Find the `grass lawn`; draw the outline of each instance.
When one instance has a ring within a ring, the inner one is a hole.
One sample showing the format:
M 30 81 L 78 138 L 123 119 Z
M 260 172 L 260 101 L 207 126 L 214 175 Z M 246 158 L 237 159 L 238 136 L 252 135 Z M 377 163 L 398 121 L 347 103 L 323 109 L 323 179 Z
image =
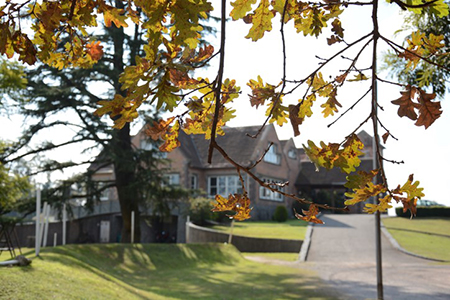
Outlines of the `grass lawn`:
M 301 220 L 296 219 L 294 220 L 288 220 L 285 222 L 280 223 L 272 221 L 250 221 L 236 222 L 234 223 L 233 234 L 250 237 L 283 239 L 304 240 L 308 223 Z M 225 232 L 229 232 L 231 227 L 225 226 L 214 226 L 210 228 L 217 230 Z
M 403 248 L 410 252 L 427 257 L 441 260 L 450 261 L 450 237 L 439 236 L 439 234 L 450 236 L 450 218 L 420 218 L 410 219 L 397 217 L 395 218 L 384 218 L 383 223 L 391 234 Z
M 322 287 L 319 279 L 309 271 L 287 267 L 266 265 L 246 260 L 233 246 L 220 244 L 138 244 L 133 246 L 118 244 L 98 245 L 71 245 L 43 249 L 39 258 L 34 258 L 30 267 L 0 267 L 0 299 L 176 299 L 335 299 L 321 294 Z M 1 260 L 9 259 L 8 255 L 2 254 Z M 29 251 L 29 257 L 33 257 L 33 252 Z

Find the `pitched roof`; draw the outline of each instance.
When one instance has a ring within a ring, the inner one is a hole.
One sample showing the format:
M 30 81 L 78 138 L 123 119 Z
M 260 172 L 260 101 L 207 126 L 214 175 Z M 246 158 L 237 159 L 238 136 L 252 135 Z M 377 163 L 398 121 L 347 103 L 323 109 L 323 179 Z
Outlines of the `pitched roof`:
M 259 126 L 250 126 L 246 127 L 225 127 L 223 128 L 225 135 L 216 137 L 217 143 L 227 152 L 228 156 L 241 165 L 250 165 L 253 159 L 254 153 L 261 138 L 261 134 L 256 138 L 249 137 L 248 135 L 255 135 L 261 127 Z M 214 151 L 211 165 L 208 162 L 208 151 L 210 141 L 205 139 L 204 135 L 187 135 L 183 133 L 180 136 L 181 149 L 191 161 L 193 167 L 210 169 L 215 168 L 224 168 L 231 167 L 231 165 L 221 154 L 216 151 Z M 267 127 L 274 126 L 269 124 L 264 130 L 267 130 Z
M 341 172 L 339 168 L 335 168 L 328 170 L 324 168 L 320 168 L 316 172 L 316 167 L 313 163 L 309 162 L 304 162 L 301 166 L 301 170 L 297 178 L 296 183 L 297 187 L 306 186 L 314 188 L 336 187 L 343 186 L 347 180 L 346 179 L 348 174 Z M 360 165 L 357 169 L 357 171 L 368 171 L 373 169 L 372 164 L 372 160 L 362 160 Z

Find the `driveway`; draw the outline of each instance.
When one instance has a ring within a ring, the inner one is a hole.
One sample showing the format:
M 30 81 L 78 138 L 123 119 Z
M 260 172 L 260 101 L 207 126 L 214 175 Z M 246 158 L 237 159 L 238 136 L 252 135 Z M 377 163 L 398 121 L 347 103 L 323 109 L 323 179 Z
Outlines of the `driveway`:
M 316 270 L 325 283 L 337 291 L 341 299 L 377 299 L 377 289 L 375 247 L 375 215 L 323 215 L 322 219 L 326 224 L 314 226 L 310 248 L 304 266 Z M 384 299 L 391 299 L 398 300 L 402 299 L 415 300 L 435 299 L 450 300 L 450 264 L 442 264 L 408 255 L 393 248 L 386 237 L 382 236 L 382 250 Z

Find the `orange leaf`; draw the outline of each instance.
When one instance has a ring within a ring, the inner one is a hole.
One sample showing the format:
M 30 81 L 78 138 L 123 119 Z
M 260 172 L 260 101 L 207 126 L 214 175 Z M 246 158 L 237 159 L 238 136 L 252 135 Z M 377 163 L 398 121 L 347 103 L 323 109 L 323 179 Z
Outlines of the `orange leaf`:
M 300 214 L 299 214 L 294 210 L 296 218 L 309 222 L 315 223 L 318 224 L 323 224 L 325 223 L 321 220 L 317 218 L 317 216 L 319 212 L 318 207 L 313 204 L 311 204 L 308 211 L 302 210 L 304 216 Z
M 152 126 L 148 125 L 146 129 L 145 133 L 149 136 L 154 140 L 156 140 L 160 139 L 162 135 L 166 133 L 169 128 L 169 126 L 173 121 L 176 117 L 172 117 L 164 121 L 163 119 L 153 123 Z
M 100 45 L 100 41 L 95 42 L 95 41 L 92 42 L 87 44 L 86 46 L 88 55 L 92 58 L 92 60 L 96 61 L 100 60 L 103 55 L 103 46 Z
M 215 200 L 217 202 L 212 210 L 213 212 L 228 211 L 233 211 L 236 213 L 233 215 L 226 215 L 229 217 L 236 220 L 241 221 L 245 220 L 250 218 L 250 212 L 253 208 L 250 208 L 250 199 L 245 195 L 237 194 L 233 194 L 235 195 L 229 194 L 228 200 L 220 195 L 216 195 Z

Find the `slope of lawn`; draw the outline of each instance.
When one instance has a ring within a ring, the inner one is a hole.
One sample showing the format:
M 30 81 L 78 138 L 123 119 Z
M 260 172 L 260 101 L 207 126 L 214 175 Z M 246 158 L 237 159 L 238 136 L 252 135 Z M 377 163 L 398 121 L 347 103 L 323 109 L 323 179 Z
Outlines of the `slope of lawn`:
M 301 220 L 296 219 L 294 220 L 287 220 L 286 222 L 262 221 L 251 221 L 235 222 L 233 229 L 233 234 L 238 235 L 250 237 L 265 238 L 284 239 L 303 240 L 305 236 L 308 223 Z M 231 227 L 225 226 L 221 226 L 217 225 L 210 228 L 225 232 L 230 232 Z
M 410 219 L 397 217 L 395 218 L 387 218 L 383 219 L 383 223 L 390 233 L 403 248 L 410 252 L 427 257 L 441 260 L 450 261 L 450 218 L 418 218 Z
M 283 266 L 270 266 L 246 260 L 233 246 L 220 244 L 144 244 L 132 245 L 113 244 L 101 245 L 71 245 L 43 249 L 39 258 L 34 258 L 30 267 L 0 267 L 0 299 L 175 299 L 334 299 L 320 294 L 322 290 L 319 279 L 309 271 Z M 2 254 L 0 260 L 8 259 L 8 255 Z M 30 250 L 29 257 L 34 256 Z

